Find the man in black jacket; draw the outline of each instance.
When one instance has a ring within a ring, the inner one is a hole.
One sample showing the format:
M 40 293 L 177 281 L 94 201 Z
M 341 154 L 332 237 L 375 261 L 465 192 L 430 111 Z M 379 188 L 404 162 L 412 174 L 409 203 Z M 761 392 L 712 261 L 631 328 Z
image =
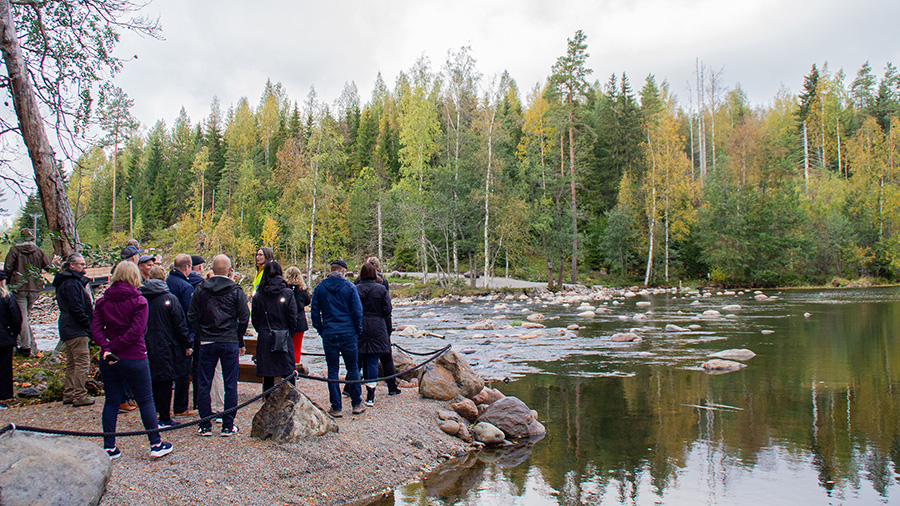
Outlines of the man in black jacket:
M 198 354 L 198 404 L 199 414 L 203 419 L 211 414 L 210 390 L 217 363 L 221 360 L 224 383 L 224 410 L 237 406 L 237 384 L 239 369 L 239 356 L 243 355 L 245 350 L 243 338 L 248 326 L 250 312 L 244 292 L 230 277 L 233 273 L 230 259 L 224 255 L 217 255 L 212 262 L 212 277 L 199 285 L 192 295 L 187 319 L 200 344 Z M 234 422 L 234 412 L 223 416 L 221 436 L 226 437 L 237 432 Z M 211 423 L 207 421 L 200 424 L 199 435 L 211 436 Z
M 91 320 L 93 313 L 93 300 L 89 285 L 90 279 L 84 275 L 85 261 L 82 255 L 74 253 L 67 258 L 65 269 L 56 275 L 52 283 L 56 291 L 56 297 L 60 312 L 58 323 L 59 334 L 66 347 L 66 370 L 63 394 L 63 403 L 75 406 L 86 406 L 94 404 L 94 400 L 88 395 L 86 384 L 90 370 L 90 355 L 89 348 Z

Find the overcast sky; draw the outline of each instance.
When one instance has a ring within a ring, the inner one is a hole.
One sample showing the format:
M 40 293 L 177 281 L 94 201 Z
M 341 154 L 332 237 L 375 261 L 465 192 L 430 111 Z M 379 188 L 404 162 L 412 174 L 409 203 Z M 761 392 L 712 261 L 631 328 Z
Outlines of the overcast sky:
M 508 69 L 523 95 L 548 76 L 556 59 L 565 53 L 567 41 L 580 28 L 586 33 L 592 78 L 605 82 L 612 73 L 627 73 L 636 92 L 651 72 L 659 82 L 666 80 L 684 104 L 687 100 L 687 81 L 694 82 L 695 58 L 700 58 L 709 68 L 722 69 L 723 82 L 729 90 L 740 84 L 754 105 L 767 105 L 782 86 L 796 94 L 812 64 L 827 62 L 832 72 L 843 68 L 850 80 L 867 59 L 879 78 L 887 61 L 900 64 L 899 0 L 553 0 L 444 0 L 321 1 L 275 0 L 154 0 L 143 12 L 160 19 L 164 41 L 123 34 L 118 56 L 137 55 L 115 80 L 135 102 L 134 113 L 146 128 L 162 118 L 170 128 L 182 105 L 194 124 L 207 116 L 213 96 L 218 96 L 224 110 L 245 95 L 255 108 L 267 79 L 284 84 L 291 100 L 302 103 L 312 85 L 321 100 L 331 103 L 338 98 L 346 82 L 355 81 L 363 103 L 368 102 L 378 72 L 392 90 L 399 72 L 409 69 L 422 54 L 430 59 L 433 71 L 439 71 L 449 50 L 469 45 L 485 79 Z

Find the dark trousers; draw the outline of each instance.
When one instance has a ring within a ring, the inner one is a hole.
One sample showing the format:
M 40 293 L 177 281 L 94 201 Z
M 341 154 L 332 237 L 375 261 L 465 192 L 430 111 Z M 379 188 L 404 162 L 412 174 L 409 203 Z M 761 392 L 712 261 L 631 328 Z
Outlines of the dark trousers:
M 0 347 L 0 400 L 11 399 L 14 397 L 13 384 L 13 372 L 12 368 L 13 360 L 13 353 L 16 346 L 8 346 Z
M 360 353 L 359 355 L 361 364 L 362 362 L 363 379 L 368 380 L 372 380 L 378 377 L 378 365 L 380 354 Z M 375 383 L 366 383 L 366 387 L 375 387 Z
M 358 342 L 356 334 L 347 334 L 345 335 L 336 335 L 323 336 L 322 340 L 327 366 L 327 378 L 332 381 L 328 382 L 329 398 L 332 410 L 338 411 L 342 410 L 342 402 L 339 383 L 340 360 L 343 356 L 344 365 L 347 371 L 346 379 L 350 381 L 356 381 L 360 380 L 358 357 Z M 352 406 L 357 406 L 362 403 L 361 394 L 361 387 L 359 383 L 348 385 Z
M 392 356 L 392 353 L 386 353 L 379 356 L 383 371 L 383 376 L 386 377 L 396 374 L 396 372 Z M 399 387 L 398 389 L 396 378 L 386 380 L 386 382 L 389 392 L 399 392 Z
M 158 428 L 155 408 L 153 399 L 149 365 L 148 360 L 146 358 L 137 360 L 121 359 L 111 365 L 102 360 L 99 364 L 103 380 L 105 395 L 105 401 L 102 414 L 102 427 L 104 432 L 115 432 L 119 410 L 126 382 L 130 385 L 135 400 L 138 404 L 144 429 L 150 430 Z M 104 448 L 115 448 L 115 437 L 104 437 Z M 159 443 L 161 439 L 157 432 L 147 435 L 152 446 Z
M 160 421 L 171 421 L 171 414 L 170 410 L 172 395 L 173 381 L 171 380 L 152 382 L 154 404 Z
M 224 409 L 229 410 L 237 405 L 237 383 L 239 371 L 239 352 L 238 343 L 216 343 L 204 344 L 199 347 L 198 384 L 197 394 L 199 417 L 204 418 L 212 414 L 210 392 L 217 363 L 221 360 L 224 385 Z M 222 430 L 227 431 L 233 429 L 234 412 L 223 415 Z M 200 428 L 211 428 L 210 420 L 200 424 Z
M 190 384 L 190 375 L 186 375 L 175 379 L 174 384 L 174 390 L 173 411 L 176 413 L 183 413 L 188 411 L 189 404 Z

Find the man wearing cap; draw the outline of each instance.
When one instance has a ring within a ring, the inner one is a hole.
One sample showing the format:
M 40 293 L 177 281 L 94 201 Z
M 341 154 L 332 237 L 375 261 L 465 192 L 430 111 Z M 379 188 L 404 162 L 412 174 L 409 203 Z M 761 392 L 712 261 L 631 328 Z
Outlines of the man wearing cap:
M 139 257 L 138 264 L 139 270 L 143 281 L 148 280 L 150 271 L 155 265 L 155 257 L 147 255 L 142 255 Z
M 201 256 L 197 255 L 191 255 L 191 270 L 187 278 L 188 282 L 194 287 L 200 284 L 204 279 L 202 272 L 203 268 L 204 260 Z
M 18 341 L 18 353 L 23 356 L 41 356 L 37 349 L 30 325 L 30 313 L 44 286 L 43 278 L 39 275 L 35 276 L 32 271 L 42 271 L 51 265 L 51 259 L 36 244 L 33 229 L 22 229 L 22 236 L 23 242 L 12 247 L 5 258 L 4 270 L 9 279 L 8 285 L 13 292 L 23 319 Z
M 339 380 L 340 357 L 343 356 L 348 381 L 359 381 L 358 350 L 358 337 L 362 330 L 362 305 L 355 285 L 346 279 L 347 263 L 341 259 L 336 259 L 331 262 L 331 272 L 316 287 L 312 296 L 311 307 L 311 317 L 313 325 L 322 339 L 327 366 L 329 380 Z M 328 385 L 331 408 L 328 413 L 335 417 L 342 417 L 342 402 L 339 384 L 330 381 Z M 361 387 L 359 383 L 348 384 L 351 399 L 352 413 L 359 414 L 365 411 L 361 396 Z

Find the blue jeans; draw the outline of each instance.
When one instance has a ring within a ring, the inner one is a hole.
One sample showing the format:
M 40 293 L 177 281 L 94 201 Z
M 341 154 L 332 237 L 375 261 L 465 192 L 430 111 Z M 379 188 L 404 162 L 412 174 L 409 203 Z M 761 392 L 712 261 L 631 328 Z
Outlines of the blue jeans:
M 361 353 L 360 356 L 361 361 L 363 365 L 363 378 L 366 380 L 371 380 L 378 377 L 378 367 L 380 356 L 380 354 Z M 375 382 L 366 383 L 366 387 L 373 388 L 377 385 Z
M 342 402 L 339 384 L 333 381 L 339 380 L 340 359 L 343 355 L 344 365 L 347 371 L 346 379 L 350 381 L 359 381 L 358 342 L 356 334 L 323 336 L 322 342 L 327 365 L 328 379 L 332 380 L 328 384 L 330 402 L 332 410 L 338 411 L 342 409 Z M 348 385 L 352 407 L 362 404 L 360 383 Z
M 143 359 L 119 359 L 116 363 L 111 365 L 101 360 L 99 365 L 103 380 L 105 399 L 102 415 L 102 426 L 104 432 L 116 432 L 118 413 L 126 383 L 131 387 L 134 398 L 138 405 L 145 430 L 158 429 L 156 413 L 152 392 L 152 386 L 148 359 Z M 104 448 L 115 448 L 115 437 L 104 437 Z M 158 433 L 148 435 L 149 443 L 154 446 L 162 440 Z
M 197 407 L 200 417 L 204 418 L 212 414 L 210 392 L 217 363 L 221 360 L 224 385 L 224 409 L 227 410 L 237 405 L 237 386 L 239 371 L 239 350 L 238 343 L 216 343 L 199 345 L 199 361 L 197 369 Z M 235 414 L 233 412 L 223 416 L 222 427 L 223 432 L 230 430 L 233 426 Z M 200 424 L 200 428 L 211 428 L 211 422 L 207 421 Z

